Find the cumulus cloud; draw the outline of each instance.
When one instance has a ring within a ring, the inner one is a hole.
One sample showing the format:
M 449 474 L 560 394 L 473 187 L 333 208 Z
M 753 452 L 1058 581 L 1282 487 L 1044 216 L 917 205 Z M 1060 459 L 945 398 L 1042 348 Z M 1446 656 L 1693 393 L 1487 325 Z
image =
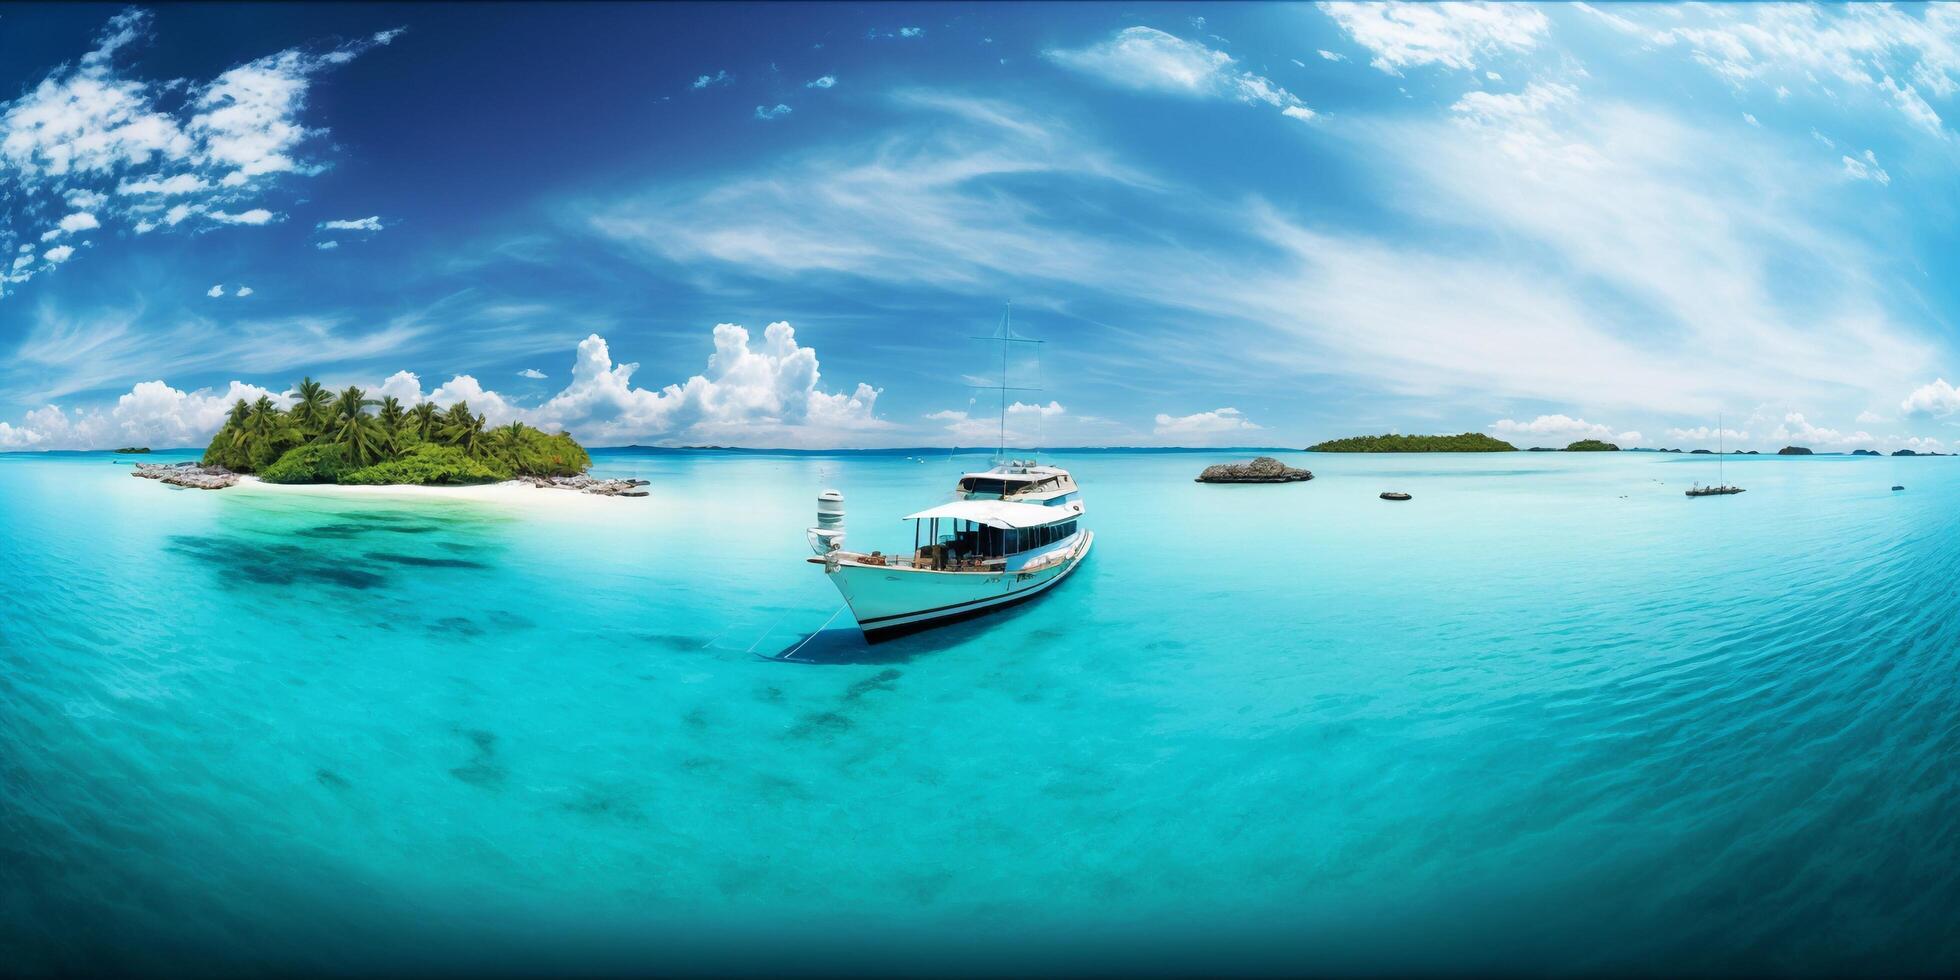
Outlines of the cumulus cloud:
M 1791 412 L 1785 415 L 1782 423 L 1770 435 L 1775 440 L 1807 447 L 1851 448 L 1871 445 L 1878 440 L 1866 431 L 1846 433 L 1832 428 L 1816 426 L 1808 421 L 1802 413 Z
M 223 284 L 215 284 L 207 290 L 206 295 L 213 298 L 221 297 L 227 294 Z
M 772 107 L 767 107 L 759 105 L 755 107 L 755 118 L 763 120 L 771 120 L 790 113 L 794 110 L 787 105 L 779 103 Z
M 725 85 L 731 83 L 733 78 L 726 70 L 719 70 L 712 76 L 704 74 L 697 77 L 689 87 L 693 90 L 703 90 L 712 86 Z
M 1318 5 L 1350 38 L 1373 53 L 1372 66 L 1389 74 L 1400 74 L 1403 68 L 1430 65 L 1462 70 L 1476 69 L 1478 59 L 1504 51 L 1530 51 L 1549 30 L 1550 22 L 1542 11 L 1523 5 L 1470 2 L 1416 3 L 1411 2 L 1324 2 Z
M 655 390 L 634 385 L 637 363 L 614 363 L 607 341 L 593 334 L 578 345 L 570 383 L 540 404 L 528 405 L 483 386 L 474 375 L 459 374 L 425 394 L 419 375 L 401 370 L 371 388 L 374 398 L 393 396 L 409 407 L 427 401 L 444 407 L 463 400 L 494 424 L 521 421 L 549 429 L 571 431 L 584 442 L 601 445 L 643 438 L 732 442 L 762 446 L 842 446 L 893 427 L 874 413 L 881 390 L 862 383 L 849 390 L 825 391 L 814 349 L 799 345 L 790 323 L 770 323 L 757 344 L 742 326 L 724 323 L 713 328 L 715 349 L 704 372 Z M 217 429 L 226 408 L 240 396 L 250 400 L 270 391 L 235 380 L 221 395 L 205 388 L 187 394 L 157 380 L 137 384 L 114 408 L 65 412 L 53 404 L 29 413 L 20 424 L 1 423 L 0 444 L 15 448 L 84 449 L 130 444 L 185 446 L 205 443 Z M 1060 404 L 1016 406 L 1016 413 L 1046 416 L 1062 412 Z
M 926 414 L 926 419 L 941 423 L 956 445 L 988 444 L 1004 439 L 1009 446 L 1025 446 L 1040 443 L 1046 425 L 1067 415 L 1066 410 L 1057 400 L 1042 404 L 1017 401 L 1007 406 L 1003 432 L 1003 418 L 992 412 L 975 413 L 961 410 L 944 410 Z
M 284 406 L 286 397 L 267 389 L 235 381 L 220 392 L 205 388 L 186 393 L 159 380 L 137 383 L 111 407 L 65 412 L 53 404 L 27 413 L 21 426 L 0 423 L 0 448 L 29 449 L 89 449 L 131 445 L 175 448 L 205 445 L 216 431 L 231 404 L 241 398 L 251 402 L 264 395 Z
M 1564 443 L 1587 439 L 1611 440 L 1615 435 L 1610 427 L 1561 414 L 1538 416 L 1527 422 L 1521 422 L 1508 418 L 1499 420 L 1488 426 L 1500 437 L 1508 440 L 1534 438 Z
M 0 167 L 10 178 L 0 186 L 0 205 L 17 219 L 0 230 L 0 253 L 29 234 L 22 218 L 48 212 L 58 198 L 72 210 L 58 224 L 32 232 L 44 239 L 99 228 L 125 227 L 139 234 L 171 229 L 194 217 L 222 224 L 264 224 L 275 216 L 269 209 L 251 205 L 273 189 L 275 177 L 317 174 L 323 166 L 306 158 L 305 150 L 319 133 L 301 120 L 314 76 L 396 36 L 388 31 L 325 50 L 290 49 L 236 66 L 208 81 L 150 81 L 131 74 L 122 63 L 127 49 L 151 39 L 151 14 L 132 8 L 111 18 L 81 59 L 57 66 L 17 98 L 0 104 Z M 0 291 L 27 281 L 40 270 L 31 265 L 0 274 Z
M 382 220 L 377 216 L 370 216 L 365 218 L 328 220 L 318 224 L 317 228 L 321 230 L 340 230 L 377 232 L 383 229 Z
M 1935 381 L 1915 389 L 1900 403 L 1900 411 L 1910 417 L 1945 417 L 1960 409 L 1960 391 L 1938 377 Z
M 1263 428 L 1253 423 L 1235 408 L 1227 407 L 1183 416 L 1173 416 L 1162 413 L 1155 415 L 1153 433 L 1160 438 L 1212 441 L 1220 437 L 1237 435 Z
M 316 249 L 323 250 L 332 250 L 339 248 L 339 242 L 335 240 L 326 240 L 315 243 Z
M 208 213 L 208 217 L 220 223 L 250 225 L 264 225 L 274 220 L 275 216 L 272 211 L 262 208 L 254 208 L 235 214 L 220 210 L 213 210 Z
M 538 380 L 544 379 L 548 376 L 543 372 L 534 368 L 528 368 L 518 372 L 519 376 L 529 379 Z
M 74 247 L 67 245 L 60 245 L 48 249 L 42 253 L 42 258 L 51 263 L 58 264 L 65 262 L 74 254 Z
M 838 81 L 835 76 L 827 74 L 804 84 L 806 88 L 827 89 L 834 87 Z
M 1668 437 L 1673 440 L 1694 444 L 1724 442 L 1740 444 L 1745 443 L 1750 439 L 1750 434 L 1747 430 L 1727 429 L 1718 429 L 1706 426 L 1691 428 L 1669 428 Z
M 1106 40 L 1078 49 L 1050 49 L 1044 53 L 1049 61 L 1120 87 L 1194 98 L 1227 98 L 1246 103 L 1267 104 L 1295 118 L 1310 119 L 1314 112 L 1288 91 L 1263 76 L 1239 68 L 1236 59 L 1225 53 L 1153 28 L 1139 26 L 1123 29 Z
M 924 29 L 920 27 L 902 27 L 899 32 L 900 37 L 907 38 L 915 38 L 924 35 Z
M 248 286 L 240 286 L 236 291 L 235 296 L 240 298 L 247 297 L 253 294 L 254 290 Z

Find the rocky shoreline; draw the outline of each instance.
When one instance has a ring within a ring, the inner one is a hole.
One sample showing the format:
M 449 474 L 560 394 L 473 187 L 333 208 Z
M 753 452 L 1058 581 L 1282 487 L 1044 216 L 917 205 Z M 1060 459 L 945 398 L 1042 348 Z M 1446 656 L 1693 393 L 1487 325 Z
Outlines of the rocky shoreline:
M 1290 467 L 1271 457 L 1259 457 L 1249 462 L 1213 465 L 1206 468 L 1195 480 L 1201 483 L 1276 483 L 1299 482 L 1313 479 L 1313 474 L 1308 470 Z
M 239 482 L 240 475 L 222 467 L 205 467 L 195 463 L 186 462 L 173 464 L 136 463 L 132 469 L 132 476 L 157 480 L 165 484 L 193 489 L 214 490 L 229 488 Z
M 649 493 L 638 488 L 650 485 L 650 481 L 634 479 L 599 479 L 582 475 L 574 477 L 545 477 L 533 476 L 519 477 L 516 482 L 543 489 L 566 489 L 603 496 L 646 497 Z

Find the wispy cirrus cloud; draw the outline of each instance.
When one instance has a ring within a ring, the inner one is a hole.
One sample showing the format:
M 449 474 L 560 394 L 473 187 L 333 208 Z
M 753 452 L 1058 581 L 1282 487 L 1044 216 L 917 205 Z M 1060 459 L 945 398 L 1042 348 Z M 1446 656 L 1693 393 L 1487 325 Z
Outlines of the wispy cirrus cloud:
M 1121 30 L 1105 40 L 1077 49 L 1050 49 L 1043 54 L 1054 63 L 1122 88 L 1196 98 L 1224 98 L 1273 106 L 1289 117 L 1307 120 L 1316 115 L 1300 99 L 1266 77 L 1239 67 L 1236 59 L 1225 53 L 1150 27 L 1138 26 Z

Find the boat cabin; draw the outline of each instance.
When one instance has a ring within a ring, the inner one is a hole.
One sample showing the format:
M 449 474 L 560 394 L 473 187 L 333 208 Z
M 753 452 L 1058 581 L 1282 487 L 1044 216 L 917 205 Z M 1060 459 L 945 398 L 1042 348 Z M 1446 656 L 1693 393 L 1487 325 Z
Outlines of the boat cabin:
M 1020 571 L 1062 556 L 1079 541 L 1080 502 L 1053 506 L 1004 500 L 959 500 L 907 516 L 916 528 L 912 567 L 944 571 Z
M 963 500 L 1007 500 L 1058 506 L 1079 500 L 1079 490 L 1072 477 L 1066 470 L 1022 461 L 999 464 L 987 471 L 962 474 L 955 493 Z

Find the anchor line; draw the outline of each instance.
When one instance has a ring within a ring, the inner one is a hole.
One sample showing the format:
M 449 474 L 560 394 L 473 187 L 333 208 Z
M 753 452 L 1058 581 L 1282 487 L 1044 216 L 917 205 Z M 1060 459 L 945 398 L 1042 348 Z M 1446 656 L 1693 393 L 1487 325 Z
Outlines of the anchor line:
M 807 636 L 793 648 L 786 653 L 773 657 L 766 657 L 762 659 L 779 660 L 789 660 L 807 644 L 826 629 L 849 604 L 843 603 L 824 622 L 818 629 Z

